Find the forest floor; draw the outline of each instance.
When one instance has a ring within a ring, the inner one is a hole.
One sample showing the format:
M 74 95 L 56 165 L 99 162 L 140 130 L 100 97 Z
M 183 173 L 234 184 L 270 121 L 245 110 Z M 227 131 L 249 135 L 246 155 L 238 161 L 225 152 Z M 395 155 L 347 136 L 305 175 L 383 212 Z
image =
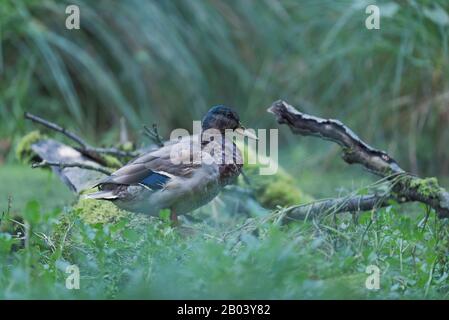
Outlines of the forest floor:
M 74 203 L 74 196 L 51 173 L 16 165 L 0 166 L 0 215 L 3 211 L 0 229 L 0 298 L 174 298 L 311 299 L 318 298 L 345 299 L 349 298 L 378 299 L 428 298 L 447 299 L 449 290 L 449 262 L 449 227 L 447 221 L 436 219 L 432 212 L 426 220 L 427 208 L 417 205 L 400 206 L 394 203 L 388 208 L 362 214 L 357 217 L 347 214 L 281 225 L 276 220 L 263 217 L 233 217 L 218 227 L 212 219 L 204 222 L 186 222 L 184 227 L 173 228 L 165 216 L 149 219 L 143 216 L 125 215 L 107 223 L 87 223 Z M 335 186 L 328 186 L 328 190 L 323 190 L 312 173 L 302 172 L 303 187 L 319 194 L 335 190 Z M 80 272 L 80 290 L 71 290 L 66 287 L 68 265 L 76 265 Z M 376 290 L 376 275 L 379 271 L 379 289 Z M 283 214 L 281 210 L 271 215 Z M 8 194 L 13 196 L 8 203 Z

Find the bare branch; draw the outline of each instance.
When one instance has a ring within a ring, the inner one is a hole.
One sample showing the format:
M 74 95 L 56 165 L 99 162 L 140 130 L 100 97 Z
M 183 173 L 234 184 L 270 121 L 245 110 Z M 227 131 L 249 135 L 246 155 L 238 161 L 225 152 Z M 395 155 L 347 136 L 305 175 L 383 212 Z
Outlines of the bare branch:
M 158 146 L 163 148 L 164 144 L 162 136 L 160 136 L 158 132 L 158 128 L 156 124 L 154 124 L 153 123 L 152 128 L 148 128 L 145 124 L 144 127 L 144 134 Z
M 140 154 L 137 152 L 133 152 L 123 151 L 116 148 L 100 148 L 94 147 L 90 145 L 77 135 L 58 125 L 54 123 L 32 114 L 25 111 L 24 117 L 32 121 L 43 125 L 48 128 L 61 133 L 70 139 L 76 142 L 80 147 L 79 151 L 86 155 L 91 157 L 97 160 L 103 164 L 105 164 L 105 160 L 101 159 L 101 154 L 108 154 L 113 155 L 117 157 L 135 157 Z
M 70 139 L 74 141 L 78 144 L 79 144 L 81 148 L 85 149 L 89 146 L 88 145 L 84 140 L 75 134 L 56 124 L 46 120 L 42 118 L 27 112 L 25 112 L 24 115 L 25 118 L 37 123 L 43 125 L 48 128 L 61 133 L 66 136 Z
M 46 167 L 58 167 L 62 169 L 65 168 L 75 167 L 83 169 L 91 170 L 96 171 L 109 175 L 112 173 L 110 170 L 103 168 L 105 167 L 96 166 L 80 163 L 71 163 L 53 162 L 47 161 L 43 161 L 38 163 L 34 163 L 32 164 L 32 168 Z
M 394 176 L 395 178 L 391 193 L 389 197 L 395 199 L 400 202 L 408 202 L 417 201 L 428 205 L 434 209 L 440 217 L 449 217 L 449 194 L 445 189 L 440 187 L 435 179 L 422 179 L 405 172 L 392 157 L 385 152 L 373 148 L 364 142 L 350 129 L 338 120 L 320 118 L 302 113 L 284 101 L 279 100 L 273 103 L 268 112 L 272 113 L 276 116 L 278 123 L 285 124 L 289 126 L 293 133 L 305 136 L 313 136 L 332 141 L 340 145 L 343 151 L 343 159 L 349 164 L 357 163 L 379 176 L 389 179 Z M 329 202 L 310 204 L 309 210 L 321 207 L 323 210 L 334 202 L 338 203 L 339 199 L 334 199 Z M 358 209 L 369 209 L 374 199 L 369 197 L 360 199 L 364 205 Z M 355 203 L 352 201 L 348 208 L 343 207 L 339 212 L 346 211 L 353 211 L 351 209 Z M 304 209 L 296 209 L 298 212 Z
M 302 220 L 306 217 L 312 217 L 328 213 L 356 212 L 365 211 L 369 211 L 373 209 L 388 206 L 391 200 L 396 200 L 396 199 L 387 195 L 356 195 L 358 196 L 345 197 L 322 200 L 302 205 L 290 207 L 285 209 L 286 219 L 295 220 Z
M 357 163 L 362 165 L 367 169 L 380 176 L 384 177 L 388 175 L 400 173 L 404 172 L 393 158 L 389 156 L 386 152 L 379 150 L 373 148 L 360 139 L 354 132 L 338 120 L 321 118 L 302 113 L 284 101 L 277 101 L 267 110 L 276 116 L 278 123 L 288 125 L 294 134 L 306 136 L 314 136 L 335 142 L 341 146 L 343 150 L 343 159 L 349 164 Z
M 84 150 L 88 153 L 108 154 L 111 155 L 118 157 L 136 157 L 140 154 L 138 152 L 130 151 L 126 151 L 120 150 L 116 148 L 104 148 L 92 147 L 90 146 L 85 149 Z M 82 152 L 83 150 L 79 150 Z

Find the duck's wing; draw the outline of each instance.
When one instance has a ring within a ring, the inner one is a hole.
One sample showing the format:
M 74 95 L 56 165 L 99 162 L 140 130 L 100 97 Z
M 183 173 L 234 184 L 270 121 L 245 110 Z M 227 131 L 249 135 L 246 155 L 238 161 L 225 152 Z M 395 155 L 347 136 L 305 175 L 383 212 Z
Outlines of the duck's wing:
M 162 189 L 169 180 L 178 177 L 189 177 L 195 169 L 201 165 L 198 161 L 193 161 L 192 152 L 201 152 L 201 149 L 196 146 L 190 138 L 184 141 L 169 144 L 157 150 L 146 153 L 133 160 L 104 179 L 97 184 L 101 188 L 106 185 L 144 185 L 153 190 Z

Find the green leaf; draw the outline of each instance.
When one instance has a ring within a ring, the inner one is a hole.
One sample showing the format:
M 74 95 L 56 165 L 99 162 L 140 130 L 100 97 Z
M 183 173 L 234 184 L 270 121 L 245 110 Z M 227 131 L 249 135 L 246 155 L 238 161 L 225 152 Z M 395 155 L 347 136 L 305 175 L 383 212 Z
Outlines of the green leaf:
M 127 240 L 131 242 L 135 242 L 139 240 L 140 236 L 135 230 L 131 229 L 127 229 L 123 230 L 123 237 Z
M 394 16 L 398 11 L 400 7 L 397 3 L 393 2 L 390 2 L 385 4 L 379 5 L 379 8 L 381 15 L 382 18 L 386 17 L 390 18 Z
M 9 253 L 11 249 L 11 248 L 15 241 L 9 233 L 0 233 L 0 253 Z
M 27 203 L 25 209 L 23 213 L 24 219 L 30 223 L 31 224 L 35 224 L 39 223 L 41 219 L 40 204 L 35 200 L 34 200 Z
M 449 25 L 449 16 L 447 12 L 442 8 L 439 6 L 435 6 L 435 7 L 431 9 L 427 8 L 424 9 L 423 12 L 426 17 L 431 20 L 435 23 L 440 26 L 445 26 Z
M 159 211 L 159 216 L 162 220 L 167 221 L 171 220 L 170 219 L 170 215 L 171 213 L 170 209 L 164 209 Z

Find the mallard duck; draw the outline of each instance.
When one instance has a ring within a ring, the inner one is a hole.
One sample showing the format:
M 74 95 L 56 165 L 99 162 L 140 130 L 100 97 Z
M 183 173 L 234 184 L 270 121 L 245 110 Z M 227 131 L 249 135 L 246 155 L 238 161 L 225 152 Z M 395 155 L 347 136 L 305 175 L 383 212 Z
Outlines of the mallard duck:
M 172 220 L 176 221 L 178 215 L 190 212 L 204 205 L 216 197 L 223 187 L 234 182 L 241 172 L 242 168 L 242 155 L 234 143 L 225 137 L 225 132 L 230 129 L 237 133 L 252 139 L 258 139 L 255 135 L 244 128 L 241 124 L 238 114 L 229 107 L 221 105 L 211 108 L 203 118 L 201 124 L 201 134 L 188 136 L 175 140 L 168 141 L 159 149 L 141 155 L 102 180 L 96 186 L 100 190 L 85 197 L 111 201 L 120 208 L 130 211 L 154 216 L 158 215 L 161 209 L 170 209 Z M 215 132 L 215 138 L 205 138 L 205 133 Z

